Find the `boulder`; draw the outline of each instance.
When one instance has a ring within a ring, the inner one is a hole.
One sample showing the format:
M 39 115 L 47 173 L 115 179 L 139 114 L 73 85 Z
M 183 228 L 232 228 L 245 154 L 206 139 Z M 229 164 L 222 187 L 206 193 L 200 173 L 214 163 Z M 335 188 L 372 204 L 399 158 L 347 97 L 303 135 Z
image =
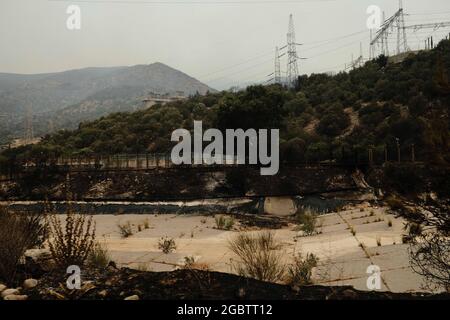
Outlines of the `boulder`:
M 31 279 L 26 279 L 23 284 L 23 288 L 27 289 L 31 289 L 37 286 L 38 282 L 36 279 L 35 279 L 29 278 Z
M 3 284 L 0 284 L 0 293 L 4 291 L 6 288 L 7 290 L 7 286 Z
M 139 296 L 137 295 L 131 295 L 133 296 L 129 296 L 124 299 L 125 300 L 140 300 Z
M 28 298 L 28 296 L 26 295 L 20 295 L 12 294 L 10 295 L 9 295 L 5 297 L 4 296 L 4 300 L 17 300 L 15 301 L 23 300 L 27 300 Z
M 6 289 L 1 292 L 1 297 L 4 298 L 9 295 L 17 295 L 19 294 L 19 290 L 18 289 L 14 289 L 10 288 L 12 289 Z

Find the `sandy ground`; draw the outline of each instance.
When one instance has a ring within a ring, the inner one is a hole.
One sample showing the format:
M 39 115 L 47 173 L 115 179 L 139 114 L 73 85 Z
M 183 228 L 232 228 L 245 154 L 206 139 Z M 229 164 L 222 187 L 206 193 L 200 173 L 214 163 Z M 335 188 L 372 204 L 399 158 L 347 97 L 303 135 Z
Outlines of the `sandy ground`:
M 299 236 L 294 224 L 274 231 L 275 237 L 281 244 L 281 250 L 286 261 L 290 261 L 294 255 L 300 252 L 304 254 L 311 252 L 319 257 L 319 266 L 315 272 L 315 279 L 317 283 L 333 285 L 352 285 L 357 289 L 368 290 L 366 283 L 368 275 L 366 272 L 369 265 L 374 264 L 381 268 L 382 290 L 398 292 L 413 291 L 421 291 L 421 279 L 409 267 L 406 243 L 402 245 L 401 236 L 403 232 L 404 221 L 387 213 L 386 208 L 368 207 L 363 209 L 348 210 L 320 216 L 321 233 L 313 236 Z M 231 272 L 230 260 L 233 256 L 228 247 L 228 242 L 241 228 L 237 221 L 232 231 L 216 230 L 214 217 L 195 215 L 175 215 L 165 214 L 159 215 L 127 214 L 125 215 L 95 215 L 98 239 L 106 244 L 114 261 L 121 266 L 154 271 L 167 271 L 183 266 L 185 257 L 194 257 L 196 262 L 216 271 Z M 168 254 L 162 253 L 157 244 L 161 237 L 173 238 L 176 243 L 176 250 Z M 124 238 L 120 235 L 118 225 L 129 222 L 133 225 L 134 233 L 131 237 Z M 144 223 L 147 219 L 150 228 L 145 229 Z M 140 224 L 142 231 L 137 231 Z M 390 220 L 393 226 L 388 226 Z M 352 229 L 356 232 L 353 236 Z

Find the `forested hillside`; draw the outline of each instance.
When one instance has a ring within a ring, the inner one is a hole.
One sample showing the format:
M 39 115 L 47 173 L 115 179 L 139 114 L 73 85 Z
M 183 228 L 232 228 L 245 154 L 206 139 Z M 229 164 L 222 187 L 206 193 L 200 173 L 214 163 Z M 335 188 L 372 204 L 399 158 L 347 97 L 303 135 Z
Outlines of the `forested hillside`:
M 385 145 L 394 145 L 397 140 L 406 152 L 412 143 L 419 158 L 428 161 L 443 163 L 450 161 L 449 119 L 448 115 L 450 100 L 450 40 L 441 42 L 435 49 L 412 54 L 400 63 L 389 63 L 387 58 L 383 56 L 368 62 L 361 68 L 335 75 L 315 74 L 300 77 L 295 90 L 289 90 L 279 85 L 253 86 L 239 92 L 225 92 L 194 96 L 188 100 L 162 105 L 156 105 L 148 109 L 129 113 L 116 113 L 92 122 L 81 123 L 76 131 L 64 131 L 45 137 L 41 144 L 5 151 L 2 156 L 4 161 L 10 157 L 20 157 L 54 155 L 135 153 L 154 152 L 169 152 L 172 145 L 170 141 L 171 132 L 177 128 L 191 128 L 194 120 L 203 120 L 203 127 L 230 128 L 281 128 L 281 160 L 299 160 L 306 156 L 313 157 L 332 150 L 337 152 L 344 147 L 355 147 L 363 149 L 372 146 L 377 150 L 382 150 Z

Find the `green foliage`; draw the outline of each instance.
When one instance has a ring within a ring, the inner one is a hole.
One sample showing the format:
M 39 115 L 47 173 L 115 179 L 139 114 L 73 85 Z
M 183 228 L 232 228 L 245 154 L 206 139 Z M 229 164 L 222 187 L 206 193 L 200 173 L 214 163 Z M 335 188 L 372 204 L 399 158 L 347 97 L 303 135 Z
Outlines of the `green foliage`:
M 281 162 L 306 158 L 310 160 L 330 159 L 330 150 L 350 145 L 365 151 L 370 145 L 380 151 L 385 145 L 392 146 L 397 138 L 403 146 L 416 145 L 416 159 L 444 163 L 449 161 L 450 138 L 447 113 L 450 102 L 450 88 L 448 72 L 450 68 L 450 40 L 444 40 L 435 49 L 411 54 L 400 63 L 392 63 L 384 56 L 380 56 L 361 67 L 348 72 L 342 72 L 335 75 L 319 74 L 303 75 L 299 77 L 296 89 L 289 90 L 279 85 L 254 85 L 237 92 L 209 93 L 205 96 L 195 95 L 184 101 L 173 102 L 130 113 L 114 113 L 88 123 L 81 123 L 75 131 L 61 131 L 45 137 L 40 144 L 4 151 L 1 156 L 0 163 L 4 169 L 10 160 L 32 158 L 44 160 L 51 156 L 132 153 L 169 153 L 173 145 L 170 139 L 172 131 L 177 128 L 192 130 L 193 120 L 202 120 L 204 130 L 212 127 L 222 129 L 279 128 L 282 148 Z M 360 117 L 352 124 L 349 110 L 353 110 L 352 116 Z

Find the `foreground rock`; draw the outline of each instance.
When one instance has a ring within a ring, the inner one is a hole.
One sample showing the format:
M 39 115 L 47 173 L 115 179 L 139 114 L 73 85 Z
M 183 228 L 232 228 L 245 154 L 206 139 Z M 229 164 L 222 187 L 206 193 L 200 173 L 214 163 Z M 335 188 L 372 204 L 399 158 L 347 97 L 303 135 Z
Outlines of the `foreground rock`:
M 29 299 L 27 295 L 21 295 L 11 294 L 13 295 L 9 295 L 4 298 L 4 300 L 8 300 L 21 301 Z
M 31 299 L 48 299 L 52 300 L 65 299 L 82 299 L 135 300 L 139 299 L 144 300 L 200 299 L 231 300 L 241 299 L 246 300 L 266 299 L 285 300 L 324 300 L 333 299 L 337 300 L 346 299 L 372 300 L 377 299 L 450 299 L 450 294 L 433 295 L 421 293 L 400 293 L 360 291 L 348 286 L 333 287 L 327 286 L 308 286 L 294 289 L 289 286 L 265 282 L 224 273 L 182 269 L 170 272 L 146 272 L 123 268 L 116 270 L 104 270 L 92 271 L 84 276 L 84 281 L 88 281 L 89 286 L 81 290 L 71 290 L 65 289 L 65 275 L 58 276 L 53 273 L 49 273 L 40 280 L 37 286 L 24 292 Z
M 17 295 L 19 294 L 19 290 L 18 289 L 14 289 L 10 288 L 12 289 L 6 289 L 1 292 L 1 297 L 5 299 L 7 296 L 12 295 Z
M 24 281 L 23 286 L 26 289 L 31 289 L 37 286 L 38 282 L 36 279 L 28 279 Z

